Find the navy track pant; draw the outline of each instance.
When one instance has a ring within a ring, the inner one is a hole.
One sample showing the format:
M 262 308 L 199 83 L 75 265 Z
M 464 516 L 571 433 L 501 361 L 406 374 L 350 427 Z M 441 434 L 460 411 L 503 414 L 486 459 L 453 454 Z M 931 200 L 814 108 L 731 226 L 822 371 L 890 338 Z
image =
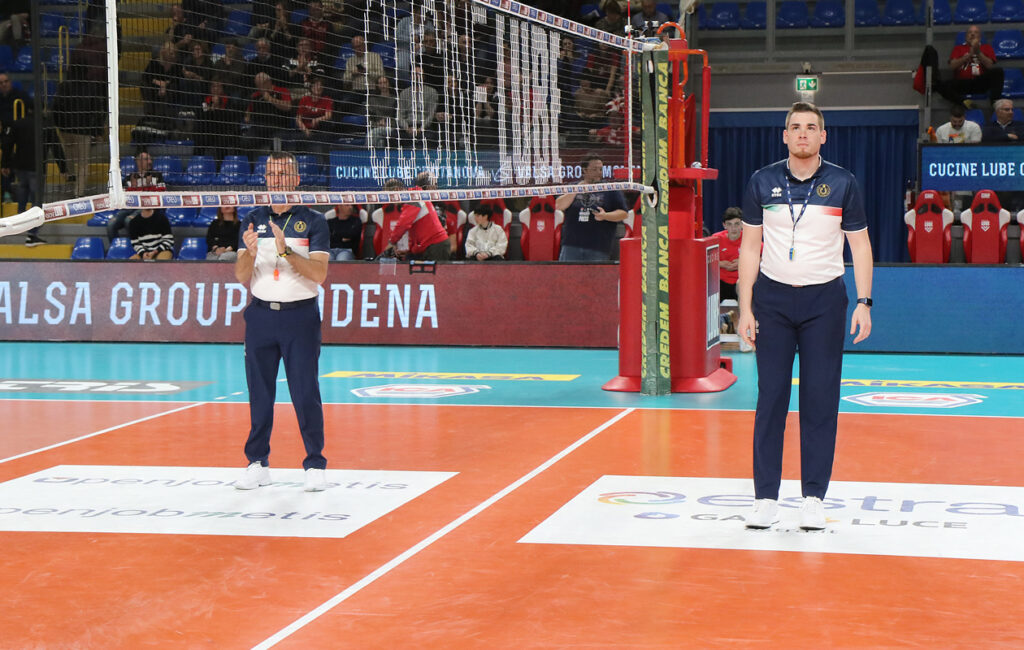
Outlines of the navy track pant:
M 753 450 L 755 498 L 777 499 L 781 480 L 784 432 L 791 394 L 794 355 L 799 348 L 799 415 L 802 495 L 824 498 L 830 480 L 835 450 L 842 364 L 848 298 L 842 276 L 824 284 L 796 287 L 780 283 L 760 274 L 753 288 L 752 307 L 758 326 L 755 344 L 758 374 L 758 396 L 754 427 Z
M 279 365 L 283 358 L 289 390 L 307 455 L 303 462 L 303 469 L 325 469 L 326 461 L 322 453 L 324 445 L 324 419 L 318 379 L 321 336 L 321 323 L 317 303 L 311 300 L 310 304 L 293 309 L 276 311 L 264 306 L 250 303 L 243 314 L 246 322 L 245 343 L 245 363 L 250 405 L 251 427 L 244 451 L 249 462 L 268 464 Z

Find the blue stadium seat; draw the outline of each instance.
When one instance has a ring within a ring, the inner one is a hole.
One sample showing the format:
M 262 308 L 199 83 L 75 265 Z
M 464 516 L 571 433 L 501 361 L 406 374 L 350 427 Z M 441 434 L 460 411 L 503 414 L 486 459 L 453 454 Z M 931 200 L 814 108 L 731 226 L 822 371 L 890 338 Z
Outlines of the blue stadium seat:
M 592 14 L 603 16 L 603 12 L 600 10 L 600 6 L 597 4 L 584 4 L 580 6 L 580 17 L 584 17 L 588 16 Z M 577 18 L 573 20 L 580 20 Z
M 955 8 L 953 20 L 955 24 L 979 24 L 988 22 L 988 9 L 985 0 L 958 0 Z
M 296 156 L 301 185 L 305 186 L 326 184 L 326 177 L 322 172 L 320 163 L 315 156 L 308 154 L 301 154 Z M 345 120 L 352 118 L 361 118 L 365 122 L 365 118 L 361 116 L 346 116 Z
M 1017 107 L 1013 108 L 1013 116 L 1012 120 L 1015 122 L 1019 122 L 1024 121 L 1024 109 Z M 994 124 L 997 120 L 997 117 L 994 110 L 989 121 Z M 979 122 L 979 124 L 983 124 L 985 122 Z
M 255 41 L 249 40 L 242 48 L 242 57 L 246 62 L 250 62 L 255 58 L 257 53 L 255 46 Z
M 676 21 L 678 17 L 678 4 L 668 3 L 656 3 L 656 11 L 663 13 L 672 21 Z
M 821 28 L 826 28 L 843 27 L 845 24 L 845 8 L 842 0 L 820 0 L 816 3 L 810 23 L 810 27 Z
M 997 59 L 1024 58 L 1024 39 L 1020 30 L 1012 29 L 1008 30 L 999 30 L 995 32 L 992 43 Z
M 87 226 L 99 227 L 106 226 L 110 219 L 116 212 L 114 209 L 109 211 L 103 211 L 95 213 L 87 222 Z
M 990 21 L 994 23 L 1001 22 L 1011 22 L 1024 21 L 1024 0 L 994 0 L 990 17 Z
M 0 72 L 7 72 L 13 70 L 14 66 L 14 56 L 11 47 L 7 45 L 0 45 Z
M 725 1 L 719 0 L 710 5 L 706 10 L 703 26 L 708 29 L 721 30 L 734 30 L 739 28 L 740 20 L 740 14 L 738 2 Z
M 106 255 L 106 259 L 122 260 L 130 258 L 135 252 L 128 237 L 116 237 L 111 243 Z
M 966 43 L 966 31 L 961 31 L 956 33 L 955 38 L 955 45 L 962 45 Z M 982 32 L 981 39 L 981 43 L 984 44 L 989 42 Z
M 1004 71 L 1004 81 L 1002 93 L 1003 97 L 1012 98 L 1024 97 L 1024 72 L 1019 68 L 1006 68 Z
M 966 111 L 965 118 L 966 120 L 974 122 L 980 126 L 985 123 L 984 112 L 980 109 L 970 109 Z
M 192 208 L 178 207 L 176 208 L 168 208 L 165 212 L 169 223 L 173 227 L 190 227 L 197 213 L 197 208 Z
M 296 9 L 291 12 L 289 20 L 290 24 L 298 26 L 308 17 L 308 9 Z
M 127 155 L 121 157 L 119 164 L 122 177 L 127 177 L 128 175 L 137 171 L 137 164 L 134 156 Z
M 13 67 L 13 72 L 32 72 L 33 68 L 32 50 L 31 46 L 24 46 L 18 50 L 18 52 L 14 60 Z
M 260 156 L 257 160 L 253 167 L 253 171 L 249 178 L 248 184 L 255 186 L 266 186 L 265 175 L 267 156 Z
M 242 185 L 247 184 L 251 172 L 249 162 L 247 157 L 243 155 L 229 155 L 224 157 L 221 165 L 220 172 L 217 178 L 217 183 L 221 185 Z
M 915 25 L 918 21 L 918 16 L 913 4 L 913 0 L 886 0 L 882 18 L 882 24 L 886 26 L 896 26 Z
M 40 35 L 45 38 L 53 38 L 57 37 L 59 28 L 65 25 L 65 16 L 62 14 L 53 14 L 43 13 L 40 17 Z
M 99 237 L 79 237 L 72 247 L 71 260 L 103 260 L 105 255 L 103 240 Z
M 157 156 L 153 161 L 153 170 L 161 172 L 166 183 L 171 184 L 181 184 L 184 176 L 180 159 L 175 156 Z
M 251 28 L 252 12 L 249 10 L 233 10 L 228 15 L 224 27 L 224 31 L 229 34 L 235 36 L 247 37 Z
M 178 252 L 177 260 L 205 260 L 208 251 L 205 237 L 185 237 Z
M 240 221 L 244 219 L 256 207 L 252 206 L 248 206 L 246 207 L 240 207 L 236 208 L 237 217 Z
M 335 68 L 341 71 L 344 71 L 346 59 L 355 54 L 350 44 L 344 44 L 339 49 L 334 64 Z
M 388 69 L 393 69 L 396 67 L 395 48 L 394 44 L 388 43 L 376 43 L 371 46 L 370 50 L 380 56 L 384 67 Z
M 191 223 L 192 227 L 208 227 L 216 218 L 218 207 L 206 207 L 198 210 L 198 212 Z
M 950 0 L 933 0 L 933 21 L 934 25 L 948 25 L 952 23 L 952 12 Z M 919 24 L 924 24 L 926 10 L 923 7 L 919 19 Z
M 785 0 L 778 5 L 776 17 L 776 28 L 784 29 L 797 28 L 804 28 L 808 26 L 809 22 L 809 12 L 807 3 L 803 0 Z
M 855 0 L 855 26 L 862 27 L 873 26 L 877 26 L 881 24 L 881 17 L 878 5 L 877 0 Z
M 226 54 L 226 44 L 222 43 L 214 43 L 211 48 L 211 60 L 215 63 Z
M 753 0 L 747 4 L 746 9 L 740 21 L 741 28 L 755 30 L 765 29 L 767 25 L 766 4 L 765 0 Z
M 216 162 L 212 156 L 198 155 L 191 157 L 186 168 L 186 183 L 190 185 L 208 185 L 213 184 L 216 179 Z

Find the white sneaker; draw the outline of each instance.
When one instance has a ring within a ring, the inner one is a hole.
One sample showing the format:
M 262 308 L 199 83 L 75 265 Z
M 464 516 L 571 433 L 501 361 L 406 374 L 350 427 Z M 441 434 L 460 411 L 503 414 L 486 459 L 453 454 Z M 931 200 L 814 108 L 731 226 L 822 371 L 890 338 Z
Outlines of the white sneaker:
M 305 486 L 304 490 L 307 492 L 312 492 L 323 491 L 327 489 L 327 485 L 325 477 L 325 470 L 321 469 L 310 468 L 305 470 Z
M 777 500 L 769 499 L 757 499 L 754 503 L 752 510 L 746 517 L 746 527 L 750 529 L 766 529 L 778 521 L 778 505 Z
M 267 485 L 271 483 L 269 469 L 258 462 L 252 462 L 246 469 L 242 477 L 234 482 L 235 488 L 241 490 L 250 490 L 258 487 Z
M 800 510 L 800 528 L 804 530 L 821 530 L 826 528 L 826 518 L 822 501 L 818 498 L 814 497 L 804 497 Z

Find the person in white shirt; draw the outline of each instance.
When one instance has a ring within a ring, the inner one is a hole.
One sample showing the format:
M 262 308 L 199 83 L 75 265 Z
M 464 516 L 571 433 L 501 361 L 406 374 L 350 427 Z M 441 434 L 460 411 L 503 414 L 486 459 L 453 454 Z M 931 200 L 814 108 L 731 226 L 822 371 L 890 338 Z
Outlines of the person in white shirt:
M 480 261 L 503 260 L 507 249 L 508 239 L 502 227 L 494 225 L 491 221 L 491 206 L 485 204 L 477 207 L 474 212 L 474 218 L 477 225 L 470 229 L 466 241 L 466 256 L 468 260 Z
M 981 142 L 982 136 L 981 126 L 972 121 L 966 120 L 966 111 L 963 105 L 955 104 L 950 108 L 950 121 L 937 128 L 935 134 L 937 143 L 952 143 L 956 144 Z

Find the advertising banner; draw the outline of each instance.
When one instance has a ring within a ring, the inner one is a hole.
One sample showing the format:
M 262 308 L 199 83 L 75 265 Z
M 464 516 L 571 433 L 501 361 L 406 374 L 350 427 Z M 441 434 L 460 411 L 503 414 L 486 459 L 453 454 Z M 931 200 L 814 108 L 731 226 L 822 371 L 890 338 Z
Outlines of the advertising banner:
M 1024 147 L 1015 144 L 1007 145 L 981 144 L 959 145 L 921 145 L 921 167 L 920 172 L 921 188 L 942 191 L 976 191 L 984 189 L 1000 191 L 1024 191 Z

